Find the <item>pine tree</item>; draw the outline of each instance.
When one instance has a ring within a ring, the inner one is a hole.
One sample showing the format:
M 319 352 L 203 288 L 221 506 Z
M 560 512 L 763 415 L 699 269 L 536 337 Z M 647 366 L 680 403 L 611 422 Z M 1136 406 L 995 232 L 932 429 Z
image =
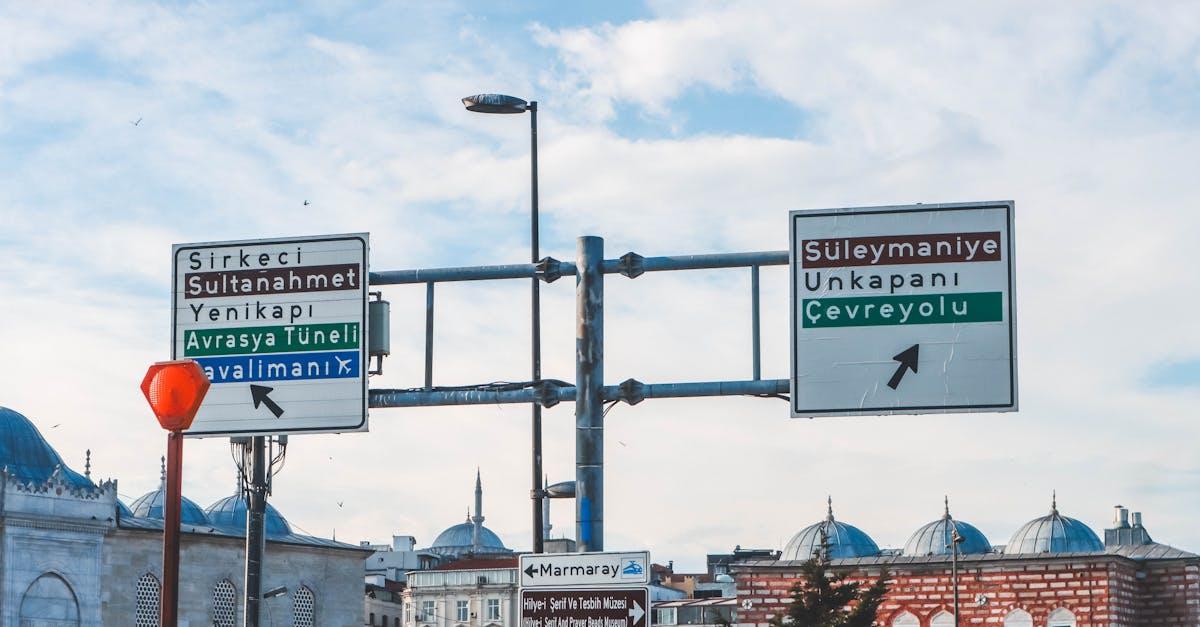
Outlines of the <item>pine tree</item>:
M 879 608 L 887 591 L 887 572 L 882 573 L 874 583 L 864 589 L 859 582 L 847 581 L 845 575 L 831 572 L 829 566 L 827 538 L 822 528 L 821 550 L 800 567 L 801 579 L 794 584 L 791 590 L 791 601 L 785 615 L 776 617 L 769 622 L 774 627 L 870 627 L 874 625 Z

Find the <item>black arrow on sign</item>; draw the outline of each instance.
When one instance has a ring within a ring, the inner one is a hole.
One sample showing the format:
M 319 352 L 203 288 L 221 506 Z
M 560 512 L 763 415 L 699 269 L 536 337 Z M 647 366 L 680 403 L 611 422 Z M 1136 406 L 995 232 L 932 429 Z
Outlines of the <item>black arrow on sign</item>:
M 894 356 L 893 360 L 899 362 L 899 366 L 887 384 L 891 388 L 895 390 L 898 386 L 907 370 L 911 369 L 914 373 L 918 372 L 919 343 L 914 345 Z
M 257 409 L 261 404 L 265 404 L 269 410 L 277 418 L 281 417 L 284 411 L 278 404 L 269 397 L 269 393 L 273 391 L 272 387 L 263 386 L 251 384 L 250 389 L 253 401 L 254 408 Z
M 533 565 L 532 564 L 526 568 L 523 572 L 529 577 L 532 578 L 534 575 L 535 570 Z

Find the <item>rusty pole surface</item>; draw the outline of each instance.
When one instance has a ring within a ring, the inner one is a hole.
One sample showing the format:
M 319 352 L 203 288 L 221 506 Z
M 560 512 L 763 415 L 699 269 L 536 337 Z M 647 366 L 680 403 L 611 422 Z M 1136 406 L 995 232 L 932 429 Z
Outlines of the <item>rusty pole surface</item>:
M 161 601 L 160 621 L 161 627 L 176 627 L 178 623 L 181 499 L 182 458 L 183 436 L 181 431 L 176 430 L 168 433 L 164 514 L 163 555 L 163 585 Z
M 576 390 L 576 499 L 578 552 L 602 551 L 604 546 L 603 533 L 604 505 L 603 468 L 604 448 L 603 401 L 603 273 L 601 267 L 603 260 L 603 239 L 595 236 L 584 236 L 577 239 L 577 273 Z

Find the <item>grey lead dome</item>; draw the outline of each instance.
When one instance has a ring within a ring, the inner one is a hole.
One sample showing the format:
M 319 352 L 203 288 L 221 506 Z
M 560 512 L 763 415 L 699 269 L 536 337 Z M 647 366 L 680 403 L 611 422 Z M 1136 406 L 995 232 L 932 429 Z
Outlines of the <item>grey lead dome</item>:
M 943 517 L 925 525 L 914 532 L 904 546 L 903 554 L 909 556 L 933 556 L 950 555 L 952 551 L 951 546 L 954 529 L 961 540 L 958 546 L 959 555 L 988 553 L 992 550 L 990 543 L 984 534 L 971 524 L 953 518 L 950 514 L 947 498 Z
M 1050 513 L 1026 523 L 1014 533 L 1005 549 L 1006 554 L 1060 553 L 1071 552 L 1099 552 L 1104 550 L 1104 546 L 1095 533 L 1085 523 L 1062 515 L 1057 511 L 1056 496 L 1052 501 L 1052 507 Z
M 819 554 L 823 534 L 828 546 L 828 559 L 834 559 L 875 556 L 880 553 L 879 547 L 866 533 L 852 525 L 835 520 L 832 510 L 831 498 L 829 499 L 826 519 L 803 529 L 790 540 L 782 551 L 781 560 L 807 560 Z

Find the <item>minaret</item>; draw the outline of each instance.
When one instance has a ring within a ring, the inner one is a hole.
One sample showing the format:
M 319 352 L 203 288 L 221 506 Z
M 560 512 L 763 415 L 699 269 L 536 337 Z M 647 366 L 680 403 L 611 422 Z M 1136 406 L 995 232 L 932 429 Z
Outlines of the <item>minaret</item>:
M 482 490 L 480 472 L 477 467 L 477 474 L 475 488 L 475 499 L 474 516 L 470 518 L 473 524 L 472 537 L 472 548 L 473 552 L 478 553 L 481 545 L 481 532 L 484 520 L 482 513 Z

